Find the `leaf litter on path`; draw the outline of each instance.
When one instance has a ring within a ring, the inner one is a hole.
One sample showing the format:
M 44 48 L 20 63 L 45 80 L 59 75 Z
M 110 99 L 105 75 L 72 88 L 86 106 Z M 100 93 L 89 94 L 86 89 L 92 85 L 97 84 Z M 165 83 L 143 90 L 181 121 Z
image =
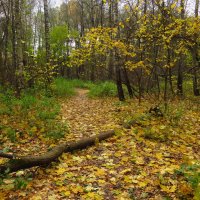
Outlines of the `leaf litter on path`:
M 9 189 L 1 188 L 0 195 L 7 197 L 7 199 L 30 199 L 34 200 L 38 199 L 47 200 L 53 199 L 90 200 L 94 199 L 101 200 L 107 199 L 110 200 L 136 199 L 140 200 L 144 199 L 154 200 L 175 199 L 193 199 L 193 190 L 183 177 L 176 176 L 174 171 L 179 170 L 182 163 L 194 163 L 200 159 L 199 129 L 200 119 L 199 113 L 191 112 L 186 113 L 179 125 L 172 127 L 166 119 L 156 118 L 152 117 L 151 119 L 145 121 L 141 121 L 141 124 L 136 124 L 129 129 L 125 129 L 118 124 L 123 124 L 123 120 L 128 116 L 132 116 L 136 114 L 143 115 L 145 110 L 149 105 L 148 102 L 140 107 L 135 100 L 123 104 L 119 104 L 116 98 L 92 99 L 87 98 L 87 90 L 78 89 L 77 96 L 70 99 L 66 99 L 62 101 L 62 120 L 68 124 L 70 128 L 70 133 L 62 140 L 69 141 L 75 141 L 82 137 L 87 137 L 96 134 L 100 131 L 112 129 L 116 129 L 116 136 L 84 150 L 72 153 L 64 153 L 59 159 L 60 162 L 54 163 L 47 168 L 39 168 L 32 180 L 28 185 L 26 189 L 16 191 Z M 167 139 L 160 141 L 161 136 L 167 134 Z M 155 137 L 148 135 L 153 133 L 160 135 Z

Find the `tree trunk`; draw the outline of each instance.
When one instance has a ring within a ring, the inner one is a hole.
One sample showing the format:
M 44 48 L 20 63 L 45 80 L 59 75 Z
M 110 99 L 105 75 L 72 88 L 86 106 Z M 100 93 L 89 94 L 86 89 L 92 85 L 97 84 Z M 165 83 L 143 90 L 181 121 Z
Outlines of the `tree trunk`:
M 178 69 L 177 82 L 177 94 L 180 96 L 184 95 L 183 94 L 183 71 L 184 57 L 183 53 L 181 53 L 179 63 Z M 181 0 L 180 4 L 181 8 L 181 19 L 184 20 L 185 14 L 185 0 Z M 183 35 L 185 31 L 185 26 L 184 23 L 182 28 L 181 29 Z
M 198 88 L 198 80 L 197 76 L 196 69 L 194 69 L 193 80 L 193 92 L 195 96 L 200 96 L 200 90 Z
M 168 99 L 167 95 L 168 87 L 168 69 L 166 69 L 165 72 L 164 87 L 164 99 L 163 97 L 164 100 L 165 112 L 167 111 L 167 107 L 168 103 L 167 104 Z
M 118 93 L 118 96 L 120 101 L 124 101 L 125 99 L 124 93 L 122 85 L 121 72 L 121 68 L 119 60 L 119 55 L 116 48 L 115 50 L 114 48 L 114 65 L 116 76 L 116 81 Z M 114 2 L 114 21 L 116 28 L 118 25 L 119 20 L 118 17 L 119 19 L 118 5 L 118 1 Z M 118 32 L 116 38 L 117 39 L 121 38 L 120 37 L 120 31 L 118 26 Z
M 183 79 L 182 68 L 183 62 L 182 61 L 183 57 L 181 54 L 181 60 L 180 58 L 178 69 L 177 84 L 177 94 L 180 96 L 184 95 L 183 94 Z
M 4 32 L 4 36 L 2 40 L 2 44 L 0 44 L 1 45 L 2 52 L 1 57 L 2 55 L 1 71 L 2 79 L 2 83 L 8 81 L 8 64 L 7 66 L 8 60 L 8 52 L 9 40 L 9 36 L 10 20 L 10 10 L 11 4 L 10 0 L 7 3 L 7 11 L 3 1 L 0 1 L 0 5 L 2 6 L 2 10 L 4 11 L 5 17 Z M 4 41 L 4 46 L 3 43 L 3 39 Z M 4 57 L 4 59 L 2 58 Z M 3 55 L 4 53 L 4 56 Z
M 122 84 L 121 75 L 121 71 L 119 67 L 120 66 L 116 66 L 116 80 L 118 95 L 118 97 L 120 101 L 124 101 L 125 100 Z
M 24 87 L 24 79 L 23 74 L 24 70 L 23 59 L 22 39 L 22 35 L 21 30 L 22 30 L 21 13 L 21 8 L 22 2 L 20 0 L 16 0 L 15 3 L 15 24 L 16 44 L 17 42 L 16 49 L 16 57 L 17 61 L 16 65 L 16 73 L 15 71 L 16 77 L 16 86 L 17 96 L 20 96 L 21 91 Z
M 44 12 L 45 28 L 45 39 L 46 55 L 46 62 L 49 63 L 50 59 L 50 43 L 49 28 L 49 13 L 48 6 L 48 2 L 47 0 L 43 0 L 44 6 Z
M 112 80 L 113 70 L 114 72 L 113 67 L 113 63 L 112 65 L 113 61 L 113 54 L 112 50 L 109 50 L 108 55 L 108 61 L 107 65 L 108 69 L 108 79 L 111 80 Z M 113 14 L 112 10 L 113 12 L 112 6 L 113 8 L 112 4 L 113 5 L 112 1 L 110 1 L 108 2 L 109 6 L 109 10 L 108 13 L 109 11 L 108 15 L 109 13 L 108 23 L 108 27 L 111 27 L 109 28 L 113 27 Z
M 112 129 L 111 131 L 103 132 L 98 135 L 93 136 L 88 138 L 83 138 L 80 140 L 76 142 L 66 143 L 61 144 L 55 147 L 51 150 L 42 155 L 36 156 L 18 156 L 9 154 L 1 153 L 0 152 L 0 157 L 9 158 L 10 160 L 6 163 L 5 164 L 0 166 L 0 173 L 4 173 L 9 170 L 9 173 L 24 169 L 30 168 L 36 166 L 48 165 L 49 164 L 54 161 L 65 152 L 72 152 L 76 150 L 80 150 L 92 145 L 93 145 L 98 142 L 106 139 L 113 136 L 115 133 Z
M 80 21 L 81 19 L 81 23 L 80 26 L 81 24 L 81 29 L 80 36 L 83 37 L 84 35 L 85 30 L 84 21 L 84 7 L 83 0 L 81 0 L 80 4 L 81 8 L 81 17 Z M 69 27 L 68 26 L 68 28 L 69 28 Z
M 126 68 L 124 67 L 123 69 L 125 82 L 129 95 L 130 98 L 133 98 L 133 93 L 131 85 L 129 79 Z
M 15 6 L 14 1 L 11 1 L 11 9 L 12 27 L 11 25 L 12 31 L 12 70 L 10 71 L 14 72 L 11 74 L 14 74 L 17 68 L 17 60 L 16 45 L 16 28 L 15 24 L 16 26 L 15 21 Z M 16 81 L 17 81 L 15 76 L 14 76 L 12 81 L 11 82 L 15 85 L 16 85 Z
M 172 71 L 170 67 L 169 70 L 169 81 L 170 89 L 173 96 L 174 94 L 173 86 L 172 75 Z
M 100 4 L 100 26 L 103 27 L 104 23 L 104 1 L 102 0 Z

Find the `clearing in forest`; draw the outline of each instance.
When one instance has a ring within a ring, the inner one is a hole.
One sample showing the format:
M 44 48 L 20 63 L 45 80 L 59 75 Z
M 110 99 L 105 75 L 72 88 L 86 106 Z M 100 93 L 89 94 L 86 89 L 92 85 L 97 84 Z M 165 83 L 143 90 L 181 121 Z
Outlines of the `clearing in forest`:
M 196 181 L 199 184 L 195 166 L 199 166 L 197 162 L 200 158 L 199 150 L 200 144 L 200 117 L 199 112 L 193 111 L 185 111 L 183 116 L 178 119 L 176 114 L 169 117 L 159 117 L 146 112 L 149 107 L 149 103 L 145 102 L 141 105 L 138 105 L 137 101 L 132 100 L 125 103 L 119 103 L 116 98 L 91 99 L 87 97 L 87 90 L 77 89 L 77 95 L 69 99 L 62 100 L 62 120 L 69 124 L 70 132 L 63 140 L 70 141 L 75 141 L 83 137 L 87 137 L 96 134 L 101 131 L 106 130 L 115 129 L 116 136 L 95 145 L 84 150 L 72 153 L 64 153 L 59 159 L 59 161 L 54 163 L 47 168 L 30 169 L 33 174 L 33 178 L 23 190 L 14 190 L 9 183 L 9 178 L 7 182 L 7 189 L 4 185 L 0 191 L 0 195 L 1 199 L 21 199 L 39 200 L 68 199 L 75 200 L 82 199 L 95 200 L 133 199 L 178 199 L 183 198 L 188 199 L 192 199 L 195 194 L 198 199 L 199 191 L 199 185 L 195 185 Z M 193 166 L 193 171 L 188 171 L 187 166 Z M 193 180 L 193 184 L 189 184 L 188 179 Z M 15 175 L 20 176 L 22 172 L 19 172 Z M 127 126 L 129 129 L 122 128 Z M 183 162 L 184 166 L 180 167 Z

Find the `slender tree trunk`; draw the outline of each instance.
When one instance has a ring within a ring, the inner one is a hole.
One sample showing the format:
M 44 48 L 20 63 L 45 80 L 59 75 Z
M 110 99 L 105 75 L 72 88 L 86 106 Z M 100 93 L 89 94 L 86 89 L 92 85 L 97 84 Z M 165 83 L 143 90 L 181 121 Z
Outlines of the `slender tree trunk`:
M 50 55 L 51 57 L 50 48 L 50 42 L 49 27 L 49 15 L 48 4 L 48 0 L 43 0 L 44 6 L 44 12 L 45 28 L 45 39 L 46 55 L 46 62 L 49 63 L 50 61 Z
M 141 68 L 140 71 L 138 78 L 138 85 L 139 99 L 138 97 L 139 101 L 139 105 L 141 103 L 142 99 L 142 92 L 143 94 L 142 85 L 142 75 L 143 71 Z
M 155 44 L 155 41 L 154 44 L 154 70 L 155 68 L 154 72 L 154 76 L 156 83 L 158 91 L 158 95 L 157 95 L 159 99 L 160 95 L 160 84 L 158 70 L 157 63 L 158 53 L 158 49 Z
M 181 54 L 181 60 L 180 58 L 178 69 L 177 84 L 177 94 L 180 96 L 184 95 L 183 94 L 183 76 L 182 71 L 183 61 L 183 57 Z
M 100 10 L 100 24 L 102 28 L 104 24 L 104 1 L 103 0 L 101 1 Z
M 177 82 L 177 94 L 180 96 L 184 95 L 183 94 L 183 69 L 184 61 L 184 57 L 183 53 L 181 53 L 179 63 L 178 69 Z M 185 14 L 185 0 L 181 0 L 180 4 L 181 8 L 181 19 L 184 20 Z M 184 23 L 183 26 L 181 30 L 183 34 L 185 32 L 185 28 L 184 25 L 185 27 Z
M 194 65 L 193 74 L 193 92 L 195 96 L 200 96 L 200 89 L 198 87 L 198 81 L 197 70 L 200 69 L 200 62 L 198 52 L 198 48 L 196 44 L 193 49 L 194 49 L 193 52 L 194 50 L 193 55 L 193 61 Z
M 113 70 L 114 72 L 113 67 L 113 54 L 112 50 L 109 50 L 108 57 L 108 61 L 107 66 L 108 64 L 108 79 L 111 80 L 112 80 Z M 109 14 L 108 25 L 110 28 L 113 27 L 113 21 L 112 12 L 113 14 L 112 9 L 113 11 L 112 6 L 113 5 L 112 1 L 109 1 Z
M 83 0 L 81 0 L 80 4 L 81 2 L 80 7 L 81 5 L 81 17 L 80 21 L 81 19 L 81 23 L 80 26 L 81 24 L 81 29 L 80 36 L 83 37 L 84 35 L 85 26 L 84 25 L 84 7 Z
M 160 96 L 160 83 L 159 76 L 156 71 L 156 79 L 158 92 L 158 99 Z
M 199 3 L 200 1 L 198 0 L 196 0 L 195 7 L 195 17 L 198 17 L 199 13 L 198 15 L 199 9 Z
M 95 22 L 94 13 L 95 15 L 94 10 L 94 0 L 91 0 L 90 3 L 91 8 L 90 13 L 90 15 L 91 27 L 95 27 Z
M 12 72 L 10 73 L 15 74 L 15 72 L 17 68 L 17 59 L 16 44 L 16 31 L 15 16 L 15 6 L 14 1 L 11 1 L 11 8 L 12 24 L 12 70 L 11 70 Z M 16 85 L 16 76 L 12 76 L 14 77 L 12 79 L 14 80 L 11 80 L 12 84 Z
M 95 79 L 95 66 L 96 65 L 92 64 L 91 69 L 90 80 L 93 82 Z
M 10 13 L 10 9 L 11 5 L 10 4 L 10 0 L 8 0 L 7 5 L 7 11 L 5 5 L 3 1 L 0 1 L 0 5 L 2 6 L 2 9 L 5 15 L 4 30 L 4 37 L 2 39 L 2 44 L 0 44 L 1 52 L 1 70 L 0 68 L 1 72 L 0 73 L 2 78 L 2 82 L 3 84 L 6 80 L 7 82 L 8 74 L 8 64 L 7 66 L 8 60 L 8 51 L 9 37 Z M 4 40 L 4 45 L 3 43 Z
M 198 88 L 198 81 L 196 69 L 194 69 L 193 80 L 193 92 L 195 96 L 200 96 L 200 90 Z
M 21 11 L 22 13 L 21 8 L 22 2 L 20 0 L 16 0 L 15 3 L 15 22 L 16 44 L 17 42 L 16 49 L 16 57 L 17 61 L 16 72 L 16 86 L 17 96 L 20 96 L 21 91 L 24 87 L 24 79 L 23 75 L 24 71 L 23 58 L 22 39 L 22 34 L 21 30 L 22 30 Z
M 172 84 L 171 75 L 171 71 L 169 70 L 172 70 L 167 68 L 165 69 L 165 73 L 164 88 L 164 100 L 165 112 L 167 111 L 168 101 L 168 78 L 169 80 L 169 81 L 171 89 L 172 91 Z M 169 67 L 171 59 L 170 53 L 170 49 L 168 47 L 167 52 L 167 64 Z
M 4 82 L 4 74 L 3 61 L 3 52 L 1 52 L 1 50 L 0 51 L 0 84 L 3 84 Z M 2 50 L 3 49 L 1 45 L 1 44 L 0 42 L 0 50 L 1 48 Z
M 125 100 L 124 93 L 122 85 L 121 75 L 121 71 L 119 67 L 120 66 L 116 66 L 115 64 L 116 74 L 116 81 L 118 93 L 118 97 L 120 101 L 124 101 Z M 116 57 L 115 55 L 115 61 L 117 65 L 116 59 Z
M 118 64 L 120 64 L 119 60 L 119 56 L 116 48 L 114 51 L 114 64 L 116 76 L 116 81 L 117 85 L 118 95 L 120 101 L 124 101 L 125 99 L 124 93 L 122 85 L 121 70 L 121 66 Z M 118 26 L 118 3 L 117 0 L 114 4 L 115 10 L 114 8 L 115 18 L 114 16 L 115 25 Z M 118 32 L 116 38 L 119 39 L 120 37 L 119 29 L 118 27 Z
M 164 99 L 165 113 L 167 110 L 168 101 L 167 103 L 168 100 L 167 94 L 168 86 L 168 69 L 166 69 L 165 72 L 164 87 Z
M 172 71 L 170 67 L 169 72 L 169 81 L 170 89 L 173 96 L 174 94 L 173 84 L 172 75 Z

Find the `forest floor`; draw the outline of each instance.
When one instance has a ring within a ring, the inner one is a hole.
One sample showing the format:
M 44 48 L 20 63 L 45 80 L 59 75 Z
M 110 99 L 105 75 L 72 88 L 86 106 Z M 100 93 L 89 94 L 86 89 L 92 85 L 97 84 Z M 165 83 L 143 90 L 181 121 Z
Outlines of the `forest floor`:
M 182 116 L 178 111 L 170 117 L 157 117 L 146 112 L 149 108 L 150 104 L 146 102 L 139 106 L 136 100 L 131 100 L 121 104 L 116 98 L 112 98 L 92 99 L 87 97 L 87 90 L 77 89 L 77 95 L 69 99 L 62 100 L 62 121 L 69 124 L 70 132 L 63 140 L 68 141 L 75 141 L 83 137 L 87 137 L 106 130 L 116 129 L 116 136 L 104 141 L 84 150 L 72 153 L 64 153 L 59 160 L 46 168 L 36 168 L 22 172 L 17 172 L 14 176 L 20 176 L 31 172 L 33 177 L 26 187 L 18 190 L 14 189 L 12 179 L 5 180 L 6 185 L 0 186 L 0 199 L 41 200 L 48 200 L 67 199 L 71 200 L 86 199 L 107 200 L 146 199 L 164 200 L 171 199 L 200 199 L 200 175 L 199 170 L 200 150 L 200 115 L 199 111 L 185 109 Z M 126 130 L 124 125 L 134 124 Z

